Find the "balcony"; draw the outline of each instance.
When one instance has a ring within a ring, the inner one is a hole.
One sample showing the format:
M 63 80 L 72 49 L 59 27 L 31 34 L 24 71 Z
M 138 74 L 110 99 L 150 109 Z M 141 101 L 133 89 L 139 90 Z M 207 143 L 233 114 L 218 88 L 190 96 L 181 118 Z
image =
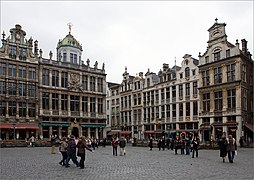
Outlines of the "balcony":
M 57 110 L 53 110 L 52 113 L 52 115 L 59 115 L 59 111 Z
M 79 111 L 71 111 L 71 116 L 80 116 L 80 115 Z

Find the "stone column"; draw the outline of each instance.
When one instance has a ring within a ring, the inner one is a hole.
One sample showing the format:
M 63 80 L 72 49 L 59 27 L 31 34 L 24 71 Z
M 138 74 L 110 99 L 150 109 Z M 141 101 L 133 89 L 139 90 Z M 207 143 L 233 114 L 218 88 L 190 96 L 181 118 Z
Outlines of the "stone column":
M 71 111 L 70 106 L 70 93 L 68 91 L 67 97 L 68 101 L 67 99 L 67 104 L 68 116 L 71 116 L 71 112 L 70 109 Z
M 90 129 L 91 128 L 87 128 L 88 132 L 88 138 L 91 138 Z
M 61 95 L 62 94 L 58 93 L 58 107 L 59 115 L 62 115 L 61 102 Z
M 53 134 L 53 131 L 52 126 L 49 126 L 49 135 Z
M 49 97 L 49 107 L 50 115 L 52 115 L 52 92 L 50 90 Z
M 98 128 L 95 128 L 95 136 L 98 140 Z
M 222 89 L 222 103 L 223 107 L 222 105 L 222 111 L 226 111 L 227 109 L 227 90 L 226 89 Z

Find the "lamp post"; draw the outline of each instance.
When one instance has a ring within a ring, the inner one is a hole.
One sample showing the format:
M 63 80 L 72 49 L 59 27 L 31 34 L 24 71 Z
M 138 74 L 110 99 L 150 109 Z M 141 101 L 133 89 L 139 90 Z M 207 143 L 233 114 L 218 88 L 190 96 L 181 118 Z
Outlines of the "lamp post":
M 15 125 L 17 124 L 13 123 L 14 135 L 14 146 L 16 146 L 16 136 Z

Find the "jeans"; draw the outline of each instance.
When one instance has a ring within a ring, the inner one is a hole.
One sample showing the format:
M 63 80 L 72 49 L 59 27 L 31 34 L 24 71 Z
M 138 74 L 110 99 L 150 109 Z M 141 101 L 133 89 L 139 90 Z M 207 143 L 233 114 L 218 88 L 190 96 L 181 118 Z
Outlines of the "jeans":
M 235 153 L 234 149 L 233 151 L 228 151 L 228 158 L 229 162 L 233 162 L 235 154 Z
M 196 151 L 196 157 L 198 157 L 198 149 L 197 148 L 193 148 L 192 153 L 192 158 L 194 158 L 194 154 Z
M 62 160 L 59 162 L 64 164 L 62 165 L 64 165 L 68 164 L 66 163 L 67 159 L 67 152 L 61 152 L 62 156 Z
M 117 156 L 117 147 L 113 147 L 113 155 Z
M 190 155 L 190 146 L 186 146 L 186 155 Z
M 75 154 L 69 154 L 67 157 L 66 164 L 67 168 L 70 160 L 71 158 L 73 162 L 75 165 L 76 163 L 77 168 L 79 165 L 79 164 L 77 160 L 77 158 Z

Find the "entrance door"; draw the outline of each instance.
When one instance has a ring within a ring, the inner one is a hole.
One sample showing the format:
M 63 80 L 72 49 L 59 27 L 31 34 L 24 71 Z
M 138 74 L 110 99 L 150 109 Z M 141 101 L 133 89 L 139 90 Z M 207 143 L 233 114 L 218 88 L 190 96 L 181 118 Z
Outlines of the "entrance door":
M 75 136 L 76 138 L 79 137 L 79 131 L 77 127 L 73 127 L 72 132 L 71 134 Z

